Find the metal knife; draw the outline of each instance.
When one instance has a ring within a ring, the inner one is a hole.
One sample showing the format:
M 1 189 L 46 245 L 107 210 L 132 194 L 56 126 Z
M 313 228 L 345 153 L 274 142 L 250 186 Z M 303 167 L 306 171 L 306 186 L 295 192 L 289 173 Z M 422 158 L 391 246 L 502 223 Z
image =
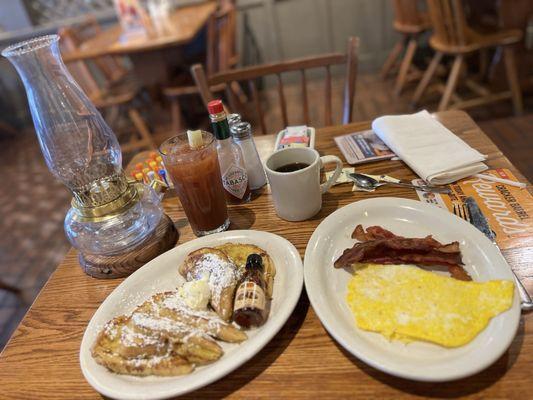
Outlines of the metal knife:
M 468 210 L 470 217 L 470 221 L 472 225 L 473 225 L 484 234 L 496 245 L 495 236 L 486 218 L 479 207 L 477 203 L 473 197 L 467 197 L 464 203 Z
M 495 240 L 495 235 L 490 226 L 486 218 L 473 197 L 467 197 L 464 203 L 468 210 L 471 224 L 473 225 L 488 237 L 498 250 L 499 249 Z M 527 291 L 511 267 L 510 269 L 514 276 L 515 283 L 518 289 L 521 299 L 521 309 L 524 311 L 528 311 L 533 310 L 533 302 Z

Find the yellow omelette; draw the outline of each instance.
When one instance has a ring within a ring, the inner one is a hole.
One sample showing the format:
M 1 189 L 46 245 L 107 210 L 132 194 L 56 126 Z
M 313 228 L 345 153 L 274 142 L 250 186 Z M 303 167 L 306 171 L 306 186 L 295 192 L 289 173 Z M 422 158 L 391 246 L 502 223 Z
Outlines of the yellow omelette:
M 513 301 L 514 285 L 511 281 L 499 280 L 484 282 L 461 281 L 426 271 L 414 266 L 400 265 L 379 265 L 370 264 L 358 268 L 348 285 L 347 301 L 355 318 L 356 324 L 361 329 L 380 333 L 390 339 L 396 339 L 406 342 L 416 340 L 432 342 L 447 347 L 458 347 L 469 343 L 487 326 L 491 318 L 510 308 Z

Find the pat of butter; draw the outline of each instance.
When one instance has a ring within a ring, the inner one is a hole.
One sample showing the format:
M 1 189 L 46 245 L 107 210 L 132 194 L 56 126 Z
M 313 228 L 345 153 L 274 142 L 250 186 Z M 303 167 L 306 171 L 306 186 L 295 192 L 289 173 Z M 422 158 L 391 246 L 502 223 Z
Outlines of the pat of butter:
M 206 309 L 208 304 L 210 300 L 211 294 L 209 286 L 209 274 L 203 276 L 200 280 L 189 281 L 184 283 L 178 290 L 178 294 L 184 301 L 186 305 L 195 310 L 202 310 Z

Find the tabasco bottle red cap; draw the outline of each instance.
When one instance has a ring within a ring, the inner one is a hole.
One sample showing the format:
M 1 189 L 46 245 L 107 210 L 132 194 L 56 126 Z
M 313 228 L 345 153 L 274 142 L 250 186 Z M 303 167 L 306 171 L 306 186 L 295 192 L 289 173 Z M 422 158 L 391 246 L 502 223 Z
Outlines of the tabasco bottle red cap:
M 210 101 L 207 106 L 209 114 L 218 114 L 223 112 L 224 110 L 223 105 L 221 100 L 212 100 L 214 101 Z

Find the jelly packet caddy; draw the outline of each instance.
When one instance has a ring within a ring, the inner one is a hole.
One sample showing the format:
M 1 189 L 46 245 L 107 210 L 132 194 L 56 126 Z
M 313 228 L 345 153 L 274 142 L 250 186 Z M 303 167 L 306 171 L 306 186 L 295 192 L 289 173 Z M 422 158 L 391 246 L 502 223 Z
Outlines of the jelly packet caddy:
M 303 125 L 301 126 L 290 126 L 282 130 L 278 133 L 274 148 L 274 151 L 280 150 L 285 148 L 302 147 L 306 147 L 315 148 L 315 128 Z

